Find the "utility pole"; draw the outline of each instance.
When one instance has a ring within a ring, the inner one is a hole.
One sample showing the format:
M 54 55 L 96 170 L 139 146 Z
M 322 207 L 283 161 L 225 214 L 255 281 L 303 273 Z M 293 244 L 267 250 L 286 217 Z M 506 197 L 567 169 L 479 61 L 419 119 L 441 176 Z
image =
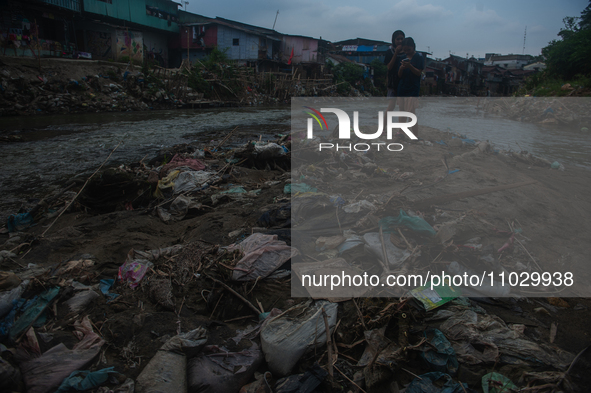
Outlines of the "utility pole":
M 191 66 L 190 57 L 190 26 L 187 26 L 187 63 L 189 71 L 190 71 Z M 187 12 L 187 7 L 189 3 L 188 1 L 183 1 L 183 2 L 185 6 L 185 12 Z
M 525 53 L 526 37 L 527 27 L 526 25 L 524 35 L 523 50 L 522 54 L 524 55 Z
M 273 31 L 275 29 L 275 25 L 277 20 L 277 17 L 279 13 L 279 10 L 277 10 L 275 20 L 273 25 L 273 29 L 272 27 Z

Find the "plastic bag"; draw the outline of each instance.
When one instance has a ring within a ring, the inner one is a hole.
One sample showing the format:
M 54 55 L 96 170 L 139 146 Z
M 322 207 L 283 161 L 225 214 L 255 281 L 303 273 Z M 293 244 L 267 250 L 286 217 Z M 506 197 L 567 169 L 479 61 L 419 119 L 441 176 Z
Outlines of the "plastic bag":
M 450 375 L 440 372 L 432 372 L 420 375 L 420 379 L 416 378 L 410 383 L 405 392 L 408 393 L 458 393 L 473 392 L 473 390 L 469 389 L 467 384 L 463 384 L 464 387 L 458 383 L 452 380 Z
M 495 372 L 487 374 L 482 377 L 482 388 L 484 393 L 510 393 L 514 390 L 518 390 L 518 387 L 512 383 L 512 381 L 503 375 Z
M 337 317 L 337 304 L 324 301 L 318 301 L 312 304 L 310 302 L 294 307 L 291 312 L 287 312 L 269 321 L 262 330 L 260 335 L 262 348 L 270 370 L 275 375 L 285 376 L 289 374 L 298 361 L 308 350 L 325 344 L 327 340 L 324 319 L 322 313 L 322 307 L 326 312 L 330 330 L 335 328 Z M 302 307 L 306 307 L 302 313 Z
M 291 183 L 293 184 L 289 184 L 285 185 L 284 189 L 284 193 L 287 194 L 293 194 L 311 192 L 318 192 L 318 189 L 310 186 L 305 183 Z
M 19 286 L 11 290 L 0 293 L 0 318 L 2 318 L 10 312 L 14 306 L 14 301 L 18 300 L 22 295 L 28 286 L 30 280 L 24 280 Z
M 390 240 L 389 236 L 385 236 L 384 239 L 386 253 L 388 260 L 388 266 L 393 268 L 402 264 L 410 256 L 410 252 L 397 248 Z M 373 232 L 371 233 L 366 233 L 363 237 L 367 250 L 381 260 L 384 259 L 380 233 Z
M 395 232 L 395 228 L 400 226 L 404 226 L 414 231 L 423 235 L 430 236 L 436 236 L 436 231 L 425 220 L 420 217 L 412 217 L 408 215 L 405 211 L 401 209 L 398 217 L 390 217 L 392 216 L 385 217 L 379 221 L 379 225 L 382 227 L 384 232 Z
M 428 364 L 433 371 L 445 372 L 451 375 L 456 375 L 459 366 L 455 352 L 450 343 L 442 332 L 437 329 L 430 328 L 425 331 L 425 335 L 429 340 L 429 342 L 434 349 L 430 348 L 427 351 L 422 353 L 421 356 Z
M 57 295 L 59 293 L 60 287 L 54 287 L 43 292 L 33 303 L 28 306 L 26 310 L 19 318 L 9 331 L 9 336 L 12 340 L 29 327 L 39 318 L 49 304 Z
M 275 387 L 275 393 L 313 393 L 326 377 L 329 374 L 317 364 L 313 364 L 315 365 L 303 374 L 294 375 L 278 380 Z
M 9 216 L 7 223 L 7 228 L 9 232 L 16 232 L 21 231 L 33 225 L 34 224 L 34 220 L 30 213 L 22 213 L 18 214 L 14 214 Z
M 100 295 L 93 290 L 83 290 L 85 291 L 80 291 L 73 296 L 73 297 L 63 303 L 69 306 L 70 311 L 76 313 L 83 309 L 95 299 L 100 296 Z
M 80 391 L 91 389 L 99 386 L 107 381 L 110 373 L 116 373 L 113 366 L 92 372 L 88 370 L 80 370 L 72 372 L 61 384 L 55 393 L 66 393 L 73 389 Z
M 215 180 L 219 179 L 215 172 L 195 171 L 186 171 L 180 173 L 176 178 L 174 182 L 173 191 L 175 195 L 203 187 L 207 183 L 211 184 Z
M 237 264 L 233 273 L 232 279 L 236 281 L 245 281 L 254 280 L 267 277 L 287 261 L 297 254 L 297 250 L 289 246 L 283 241 L 277 240 L 277 235 L 268 235 L 260 233 L 255 233 L 237 245 L 228 246 L 228 250 L 240 249 L 244 255 Z
M 75 345 L 72 350 L 68 349 L 64 344 L 60 343 L 44 353 L 41 357 L 25 360 L 19 364 L 28 393 L 44 393 L 53 392 L 73 371 L 86 368 L 98 354 L 104 342 L 97 334 L 93 332 L 88 317 L 86 317 L 80 322 L 76 322 L 75 325 L 77 335 L 82 337 L 81 341 Z
M 517 324 L 507 326 L 499 317 L 485 314 L 478 314 L 471 310 L 467 310 L 461 313 L 457 313 L 448 319 L 439 328 L 450 341 L 460 361 L 470 364 L 493 363 L 498 361 L 502 364 L 527 365 L 537 366 L 542 365 L 549 366 L 560 369 L 564 369 L 568 367 L 574 358 L 572 354 L 555 347 L 551 347 L 542 343 L 538 344 L 528 340 L 523 333 L 525 326 Z
M 123 265 L 119 268 L 118 277 L 119 281 L 125 281 L 129 282 L 129 286 L 133 288 L 137 287 L 143 278 L 150 267 L 153 266 L 153 263 L 149 261 L 141 259 L 126 260 Z
M 269 143 L 257 142 L 254 147 L 254 150 L 259 158 L 267 159 L 268 158 L 276 158 L 281 156 L 285 154 L 286 152 L 283 147 L 273 142 Z

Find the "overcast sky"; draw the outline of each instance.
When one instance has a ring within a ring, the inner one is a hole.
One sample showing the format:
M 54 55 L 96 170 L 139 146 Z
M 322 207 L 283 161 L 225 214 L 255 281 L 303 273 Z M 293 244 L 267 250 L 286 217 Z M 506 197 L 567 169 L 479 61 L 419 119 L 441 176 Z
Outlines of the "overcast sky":
M 519 54 L 523 53 L 524 32 L 527 25 L 525 54 L 539 55 L 548 42 L 556 38 L 566 16 L 580 16 L 581 11 L 589 4 L 589 0 L 497 0 L 493 1 L 469 0 L 396 0 L 390 1 L 368 0 L 359 1 L 341 0 L 240 0 L 206 1 L 189 0 L 187 11 L 211 17 L 217 16 L 272 29 L 277 10 L 279 9 L 275 29 L 281 33 L 310 36 L 335 41 L 359 37 L 390 42 L 392 31 L 399 29 L 415 39 L 418 50 L 431 51 L 434 57 L 445 58 L 450 53 L 465 57 L 467 53 L 476 57 L 484 57 L 485 53 Z

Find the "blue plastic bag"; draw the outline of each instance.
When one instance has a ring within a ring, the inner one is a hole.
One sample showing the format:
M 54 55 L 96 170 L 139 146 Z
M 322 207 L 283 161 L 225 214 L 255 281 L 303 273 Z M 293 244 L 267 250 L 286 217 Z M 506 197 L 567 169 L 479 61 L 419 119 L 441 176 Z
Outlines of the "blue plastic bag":
M 86 390 L 98 387 L 107 381 L 110 373 L 116 373 L 113 366 L 93 372 L 88 371 L 90 370 L 78 370 L 71 373 L 61 384 L 55 393 L 64 393 L 70 391 L 70 389 L 74 389 L 80 391 Z
M 459 366 L 455 351 L 445 336 L 440 330 L 434 328 L 430 328 L 425 331 L 425 337 L 429 338 L 429 342 L 434 348 L 422 353 L 421 357 L 427 362 L 429 367 L 434 371 L 445 372 L 451 375 L 456 375 Z
M 394 232 L 396 227 L 404 226 L 414 231 L 423 235 L 432 236 L 436 236 L 436 231 L 425 220 L 420 217 L 412 217 L 405 213 L 405 211 L 401 209 L 398 217 L 390 217 L 392 216 L 385 217 L 379 221 L 379 224 L 382 228 L 384 232 Z

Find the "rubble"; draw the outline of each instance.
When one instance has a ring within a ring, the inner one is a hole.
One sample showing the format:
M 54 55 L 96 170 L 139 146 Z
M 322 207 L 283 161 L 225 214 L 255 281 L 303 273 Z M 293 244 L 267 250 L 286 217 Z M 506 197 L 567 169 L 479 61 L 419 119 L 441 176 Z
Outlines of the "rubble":
M 289 103 L 291 96 L 337 96 L 337 87 L 332 80 L 332 75 L 316 80 L 301 80 L 293 74 L 253 73 L 252 69 L 235 67 L 234 72 L 228 73 L 224 79 L 212 72 L 194 67 L 190 72 L 183 66 L 178 69 L 166 69 L 156 66 L 150 68 L 129 64 L 104 61 L 87 61 L 56 59 L 43 59 L 39 64 L 36 59 L 4 57 L 0 65 L 0 116 L 38 115 L 59 114 L 140 111 L 163 109 L 233 106 L 273 105 Z M 0 136 L 0 141 L 17 142 L 23 140 L 19 135 Z M 192 73 L 198 73 L 204 85 L 197 86 L 190 84 Z M 348 95 L 355 96 L 370 95 L 351 88 Z M 228 87 L 231 82 L 236 92 Z M 277 145 L 268 147 L 275 150 Z

